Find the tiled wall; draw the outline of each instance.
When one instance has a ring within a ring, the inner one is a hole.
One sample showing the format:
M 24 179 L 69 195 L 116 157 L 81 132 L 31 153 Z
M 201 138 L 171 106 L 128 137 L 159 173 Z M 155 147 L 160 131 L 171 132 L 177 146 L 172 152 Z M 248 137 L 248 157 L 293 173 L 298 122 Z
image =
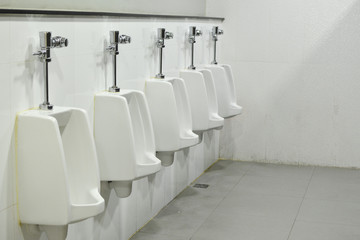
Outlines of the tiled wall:
M 267 1 L 257 0 L 225 1 L 207 0 L 208 14 L 214 16 L 218 15 L 226 18 L 223 25 L 225 33 L 218 44 L 223 46 L 223 51 L 219 52 L 219 61 L 231 64 L 235 73 L 239 102 L 244 108 L 243 116 L 228 121 L 222 134 L 220 155 L 225 158 L 256 161 L 348 167 L 360 167 L 360 125 L 360 49 L 359 45 L 360 35 L 360 2 L 356 0 L 277 0 Z
M 38 31 L 52 31 L 54 35 L 60 35 L 68 38 L 70 43 L 68 48 L 52 49 L 52 61 L 49 65 L 50 100 L 54 105 L 79 107 L 88 111 L 90 122 L 93 118 L 93 97 L 95 93 L 108 88 L 112 81 L 110 56 L 103 50 L 108 45 L 109 30 L 119 30 L 121 34 L 129 34 L 132 38 L 132 43 L 128 45 L 120 45 L 118 59 L 118 79 L 120 87 L 143 90 L 146 79 L 156 75 L 158 50 L 154 46 L 157 27 L 164 27 L 175 34 L 174 39 L 166 41 L 164 52 L 164 72 L 169 76 L 177 76 L 178 69 L 184 69 L 189 63 L 189 47 L 185 39 L 185 34 L 189 26 L 196 25 L 204 31 L 203 38 L 198 38 L 195 48 L 196 54 L 195 63 L 209 63 L 211 59 L 210 31 L 212 26 L 220 23 L 215 21 L 204 21 L 153 19 L 85 18 L 31 16 L 0 16 L 0 23 L 0 178 L 0 240 L 46 240 L 45 234 L 40 236 L 25 227 L 19 228 L 16 207 L 14 145 L 14 126 L 16 113 L 37 106 L 42 100 L 43 85 L 42 72 L 42 64 L 31 54 L 39 49 Z M 97 217 L 70 226 L 68 240 L 96 240 L 101 239 L 122 240 L 127 239 L 217 159 L 219 134 L 216 130 L 205 134 L 203 142 L 189 150 L 177 152 L 173 166 L 164 168 L 154 176 L 135 181 L 132 196 L 125 199 L 118 199 L 114 193 L 108 189 L 106 185 L 102 185 L 102 193 L 107 203 L 105 212 Z

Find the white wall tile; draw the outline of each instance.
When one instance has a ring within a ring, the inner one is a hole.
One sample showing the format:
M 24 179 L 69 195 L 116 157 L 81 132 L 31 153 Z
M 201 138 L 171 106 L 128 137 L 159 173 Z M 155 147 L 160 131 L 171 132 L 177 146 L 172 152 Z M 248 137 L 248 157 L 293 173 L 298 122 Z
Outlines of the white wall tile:
M 181 191 L 187 187 L 188 175 L 188 163 L 189 161 L 187 153 L 189 151 L 183 150 L 176 152 L 176 161 L 174 161 L 174 168 L 175 172 L 174 172 L 176 180 L 176 187 L 175 185 L 176 191 L 176 195 L 180 193 Z
M 165 168 L 164 169 L 164 189 L 165 195 L 164 202 L 166 206 L 176 195 L 176 179 L 174 166 L 175 166 L 174 164 Z M 176 154 L 175 152 L 175 160 L 173 161 L 177 161 Z
M 10 24 L 9 17 L 2 17 L 4 16 L 0 17 L 0 30 L 2 34 L 2 38 L 0 48 L 1 55 L 0 53 L 0 64 L 2 63 L 6 63 L 10 62 L 10 49 L 11 51 L 10 44 Z
M 149 182 L 151 207 L 152 211 L 151 215 L 154 216 L 162 209 L 162 207 L 166 205 L 165 202 L 165 188 L 164 171 L 162 168 L 162 170 L 155 174 L 148 176 L 148 180 Z
M 303 60 L 303 55 L 304 43 L 303 39 L 304 33 L 304 19 L 303 0 L 286 1 L 280 0 L 273 0 L 269 8 L 270 11 L 269 28 L 270 33 L 268 38 L 269 44 L 268 48 L 269 54 L 269 61 L 272 62 L 301 63 Z
M 14 117 L 17 112 L 22 111 L 37 106 L 43 98 L 41 94 L 43 93 L 43 88 L 40 89 L 41 84 L 40 75 L 42 65 L 33 61 L 29 61 L 25 62 L 18 62 L 11 64 L 10 68 L 11 74 L 10 76 L 11 80 L 11 95 L 12 113 Z
M 133 183 L 134 190 L 137 191 L 136 194 L 136 207 L 137 211 L 136 228 L 139 229 L 147 223 L 150 218 L 151 220 L 152 214 L 152 209 L 150 189 L 148 178 L 147 177 L 138 180 L 134 182 Z
M 14 163 L 11 158 L 12 152 L 11 144 L 13 132 L 13 128 L 15 119 L 11 117 L 11 108 L 10 79 L 10 69 L 9 64 L 0 64 L 0 72 L 2 73 L 0 76 L 0 89 L 7 89 L 0 96 L 0 120 L 1 124 L 0 133 L 0 211 L 10 206 L 15 203 L 14 196 Z
M 0 235 L 0 239 L 15 239 L 14 236 L 14 232 L 15 222 L 13 214 L 13 208 L 10 208 L 0 211 L 0 230 L 1 228 Z
M 109 45 L 109 30 L 119 30 L 117 29 L 107 29 L 105 19 L 99 18 L 74 18 L 73 24 L 74 32 L 74 39 L 69 40 L 69 47 L 71 46 L 74 53 L 78 55 L 81 54 L 91 54 L 95 53 L 104 52 L 106 47 Z

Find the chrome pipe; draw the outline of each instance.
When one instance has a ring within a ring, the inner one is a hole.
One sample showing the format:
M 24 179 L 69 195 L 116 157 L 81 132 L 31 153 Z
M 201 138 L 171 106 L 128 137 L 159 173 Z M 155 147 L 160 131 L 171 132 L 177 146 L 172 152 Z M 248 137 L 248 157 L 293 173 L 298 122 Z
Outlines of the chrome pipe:
M 47 106 L 49 106 L 46 108 L 52 108 L 52 106 L 49 102 L 49 88 L 48 71 L 48 62 L 44 62 L 43 64 L 43 68 L 44 84 L 44 101 L 40 106 L 41 110 L 42 109 Z
M 160 48 L 159 51 L 159 72 L 160 73 L 156 74 L 156 78 L 162 79 L 166 77 L 165 76 L 162 71 L 163 64 L 162 57 L 163 52 L 163 48 Z
M 165 48 L 165 39 L 172 39 L 173 37 L 173 33 L 165 31 L 165 28 L 158 28 L 158 35 L 156 43 L 156 45 L 159 49 L 159 73 L 154 77 L 161 79 L 165 78 L 165 76 L 162 71 L 163 67 L 163 62 L 162 58 L 163 54 L 163 48 Z
M 216 64 L 214 65 L 218 64 L 216 60 L 216 41 L 214 41 L 214 52 L 213 56 L 214 56 L 212 63 L 212 64 Z
M 194 65 L 194 43 L 191 43 L 191 63 L 189 67 L 187 68 L 190 69 L 195 70 L 196 68 Z
M 119 92 L 121 88 L 117 87 L 117 62 L 116 55 L 114 55 L 112 56 L 113 60 L 113 86 L 111 86 L 109 90 L 112 92 Z

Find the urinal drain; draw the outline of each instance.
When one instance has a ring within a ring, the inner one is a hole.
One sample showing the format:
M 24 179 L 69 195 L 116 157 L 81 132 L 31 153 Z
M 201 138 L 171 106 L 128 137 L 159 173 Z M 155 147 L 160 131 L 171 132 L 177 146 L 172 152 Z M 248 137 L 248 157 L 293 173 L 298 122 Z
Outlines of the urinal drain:
M 207 184 L 194 184 L 193 187 L 196 188 L 207 188 L 210 186 Z

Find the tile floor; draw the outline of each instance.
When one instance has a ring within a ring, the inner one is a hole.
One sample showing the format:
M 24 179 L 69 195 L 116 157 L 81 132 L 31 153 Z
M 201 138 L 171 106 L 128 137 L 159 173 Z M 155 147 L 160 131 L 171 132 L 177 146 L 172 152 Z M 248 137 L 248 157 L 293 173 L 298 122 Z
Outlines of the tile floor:
M 294 166 L 228 161 L 219 161 L 201 176 L 195 183 L 209 184 L 209 187 L 205 189 L 189 187 L 178 196 L 134 236 L 130 240 L 265 240 L 360 240 L 360 170 L 347 169 Z

